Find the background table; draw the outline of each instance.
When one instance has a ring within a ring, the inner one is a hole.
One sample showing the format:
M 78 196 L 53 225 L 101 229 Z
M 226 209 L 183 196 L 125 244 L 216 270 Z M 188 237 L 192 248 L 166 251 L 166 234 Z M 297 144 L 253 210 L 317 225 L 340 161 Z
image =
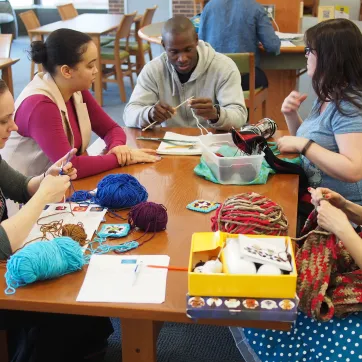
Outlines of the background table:
M 266 195 L 282 206 L 289 221 L 289 236 L 295 236 L 298 192 L 298 175 L 272 175 L 266 185 L 242 186 L 220 185 L 209 182 L 194 174 L 193 170 L 201 158 L 197 156 L 163 156 L 162 161 L 152 164 L 140 164 L 114 170 L 110 173 L 126 172 L 136 177 L 146 188 L 149 194 L 148 200 L 166 205 L 169 219 L 166 231 L 157 233 L 153 239 L 131 252 L 133 254 L 166 254 L 170 256 L 170 265 L 187 266 L 192 233 L 211 230 L 210 216 L 214 213 L 204 214 L 185 209 L 187 204 L 197 199 L 203 199 L 222 202 L 229 196 L 252 191 Z M 166 299 L 164 304 L 81 303 L 77 303 L 76 299 L 86 273 L 86 267 L 82 271 L 59 278 L 19 288 L 13 296 L 0 293 L 0 309 L 8 309 L 116 317 L 122 318 L 122 346 L 123 362 L 156 362 L 156 342 L 159 331 L 164 321 L 194 323 L 186 315 L 187 273 L 168 271 Z M 214 320 L 199 320 L 198 323 L 221 325 L 236 325 L 248 327 L 279 329 L 289 329 L 290 324 L 278 322 Z M 157 149 L 159 142 L 136 141 L 136 136 L 162 137 L 167 129 L 160 129 L 144 132 L 134 129 L 125 129 L 129 145 Z M 94 189 L 98 183 L 107 173 L 98 175 L 74 182 L 75 190 Z M 199 135 L 198 129 L 168 129 L 174 132 L 195 135 Z M 5 279 L 1 274 L 0 290 L 6 290 Z M 123 221 L 107 218 L 107 222 L 115 223 Z M 281 136 L 283 132 L 278 132 L 276 138 Z M 132 241 L 133 235 L 127 238 Z M 5 269 L 0 269 L 3 275 Z M 123 212 L 124 217 L 128 214 Z
M 6 83 L 13 96 L 14 94 L 13 87 L 12 68 L 11 68 L 13 64 L 17 63 L 20 59 L 16 58 L 17 59 L 5 58 L 0 58 L 0 69 L 2 73 L 2 78 Z

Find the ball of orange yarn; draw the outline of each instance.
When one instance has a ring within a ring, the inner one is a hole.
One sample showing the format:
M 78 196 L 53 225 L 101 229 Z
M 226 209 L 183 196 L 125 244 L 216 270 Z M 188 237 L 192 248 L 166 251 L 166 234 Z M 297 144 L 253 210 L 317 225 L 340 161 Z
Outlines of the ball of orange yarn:
M 211 219 L 213 231 L 222 231 L 235 234 L 249 234 L 282 235 L 287 235 L 288 231 L 288 222 L 281 206 L 264 196 L 253 192 L 251 193 L 245 193 L 229 197 L 225 201 L 216 211 L 215 215 Z
M 82 223 L 77 223 L 79 224 L 65 224 L 62 228 L 62 236 L 68 236 L 79 243 L 81 245 L 79 246 L 84 246 L 87 240 L 87 235 L 84 229 L 84 227 Z

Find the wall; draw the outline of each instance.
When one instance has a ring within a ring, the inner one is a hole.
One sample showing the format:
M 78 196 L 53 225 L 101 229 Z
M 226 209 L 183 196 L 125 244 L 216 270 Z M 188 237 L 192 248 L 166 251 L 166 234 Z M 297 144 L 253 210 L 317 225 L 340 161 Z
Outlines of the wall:
M 112 13 L 124 13 L 124 0 L 109 0 L 109 12 Z
M 193 0 L 173 0 L 173 4 L 172 9 L 174 15 L 183 15 L 189 17 L 195 16 L 194 15 Z

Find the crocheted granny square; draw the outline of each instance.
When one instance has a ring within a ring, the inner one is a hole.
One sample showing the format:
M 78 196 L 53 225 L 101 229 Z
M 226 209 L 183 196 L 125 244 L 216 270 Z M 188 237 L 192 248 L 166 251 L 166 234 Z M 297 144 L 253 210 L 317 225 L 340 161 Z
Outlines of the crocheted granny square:
M 99 237 L 111 237 L 115 238 L 127 236 L 130 230 L 130 226 L 127 222 L 126 224 L 104 224 L 98 234 Z
M 191 210 L 204 213 L 208 213 L 218 208 L 219 207 L 219 203 L 212 202 L 204 200 L 195 200 L 186 206 L 186 208 Z

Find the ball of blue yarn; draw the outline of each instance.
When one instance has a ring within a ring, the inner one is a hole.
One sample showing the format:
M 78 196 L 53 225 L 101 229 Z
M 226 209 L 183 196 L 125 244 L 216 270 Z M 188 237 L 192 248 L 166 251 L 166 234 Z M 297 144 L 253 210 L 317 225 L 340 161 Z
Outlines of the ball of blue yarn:
M 98 183 L 95 201 L 102 206 L 112 209 L 128 208 L 145 201 L 148 199 L 148 193 L 144 186 L 140 184 L 136 178 L 128 174 L 113 174 L 105 177 Z
M 12 255 L 7 263 L 7 271 L 5 275 L 7 285 L 6 294 L 14 294 L 16 288 L 32 283 L 36 281 L 55 278 L 81 269 L 85 263 L 84 256 L 82 249 L 78 243 L 69 237 L 61 237 L 48 241 L 41 241 L 30 244 Z
M 68 198 L 68 201 L 77 202 L 84 202 L 90 200 L 92 200 L 93 196 L 89 191 L 80 190 L 74 192 L 71 197 Z

